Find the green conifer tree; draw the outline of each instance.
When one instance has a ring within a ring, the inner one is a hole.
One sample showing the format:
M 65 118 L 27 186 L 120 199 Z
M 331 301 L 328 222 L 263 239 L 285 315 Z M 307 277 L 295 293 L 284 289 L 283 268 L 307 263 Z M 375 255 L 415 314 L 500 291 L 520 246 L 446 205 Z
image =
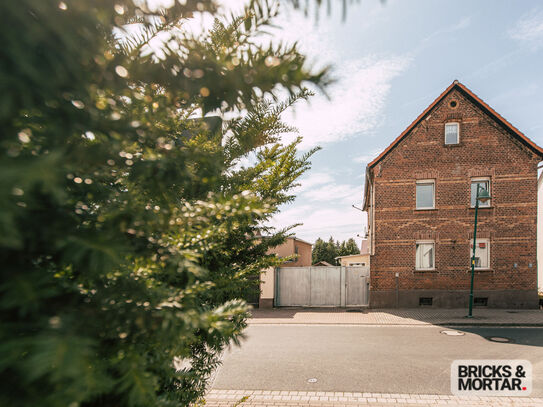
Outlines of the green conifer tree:
M 344 242 L 345 251 L 346 255 L 360 254 L 360 250 L 358 246 L 353 238 L 349 238 L 346 242 Z
M 280 121 L 281 113 L 296 101 L 310 96 L 302 84 L 326 85 L 326 70 L 311 72 L 296 46 L 266 45 L 253 41 L 271 23 L 278 10 L 266 2 L 252 2 L 240 17 L 218 15 L 213 0 L 173 2 L 171 8 L 155 10 L 143 0 L 24 0 L 0 2 L 0 10 L 8 23 L 0 26 L 1 49 L 0 150 L 0 318 L 0 406 L 186 406 L 202 396 L 207 380 L 225 345 L 240 340 L 248 310 L 242 298 L 258 287 L 259 270 L 278 261 L 265 252 L 282 241 L 289 230 L 274 231 L 263 226 L 281 204 L 291 201 L 296 180 L 308 167 L 312 151 L 299 156 L 296 147 L 300 140 L 288 145 L 280 144 L 280 134 L 292 130 Z M 193 14 L 206 11 L 217 16 L 212 31 L 200 35 L 183 30 L 183 25 Z M 278 89 L 289 90 L 289 100 L 270 102 Z M 248 156 L 253 164 L 241 166 Z

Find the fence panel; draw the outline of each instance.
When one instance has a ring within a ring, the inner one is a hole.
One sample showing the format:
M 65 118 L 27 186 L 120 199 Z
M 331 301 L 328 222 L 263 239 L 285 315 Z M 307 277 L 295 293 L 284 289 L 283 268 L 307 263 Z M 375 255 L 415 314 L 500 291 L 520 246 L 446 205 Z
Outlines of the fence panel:
M 276 305 L 281 306 L 310 306 L 310 278 L 309 267 L 283 267 L 277 269 L 276 296 Z
M 310 287 L 311 296 L 310 301 L 311 306 L 341 306 L 341 267 L 310 267 L 311 280 Z

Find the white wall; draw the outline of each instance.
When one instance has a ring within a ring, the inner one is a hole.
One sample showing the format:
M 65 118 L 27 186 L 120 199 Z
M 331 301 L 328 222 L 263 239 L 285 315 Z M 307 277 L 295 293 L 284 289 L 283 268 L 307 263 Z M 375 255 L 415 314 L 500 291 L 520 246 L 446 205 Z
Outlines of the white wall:
M 275 292 L 275 275 L 274 268 L 272 267 L 262 271 L 261 276 L 261 299 L 273 299 Z

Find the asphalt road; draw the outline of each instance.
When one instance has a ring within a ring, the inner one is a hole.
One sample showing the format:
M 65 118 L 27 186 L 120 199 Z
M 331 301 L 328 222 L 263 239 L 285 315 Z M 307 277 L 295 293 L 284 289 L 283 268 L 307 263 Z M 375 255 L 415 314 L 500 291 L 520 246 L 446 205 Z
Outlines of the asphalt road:
M 247 338 L 240 347 L 233 347 L 224 355 L 223 362 L 216 375 L 213 389 L 246 390 L 335 391 L 358 392 L 428 394 L 450 394 L 450 366 L 452 361 L 459 359 L 527 359 L 533 364 L 533 397 L 543 397 L 543 328 L 466 328 L 420 327 L 322 326 L 252 325 L 246 330 Z M 510 338 L 514 343 L 496 343 L 484 338 L 494 336 Z M 466 334 L 462 336 L 449 336 L 439 332 L 444 330 L 457 330 Z M 316 383 L 309 383 L 308 379 L 317 378 Z

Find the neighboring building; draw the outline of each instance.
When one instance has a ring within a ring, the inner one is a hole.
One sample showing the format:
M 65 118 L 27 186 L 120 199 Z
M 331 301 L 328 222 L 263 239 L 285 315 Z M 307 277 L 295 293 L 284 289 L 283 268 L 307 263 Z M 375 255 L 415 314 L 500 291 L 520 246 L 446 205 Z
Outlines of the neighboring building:
M 487 305 L 491 307 L 537 308 L 536 220 L 537 214 L 537 167 L 543 156 L 543 151 L 462 84 L 455 81 L 386 149 L 367 166 L 364 205 L 368 215 L 371 262 L 371 307 L 379 307 L 432 305 L 439 307 L 467 307 L 469 298 L 471 243 L 473 236 L 475 191 L 478 185 L 489 190 L 492 199 L 479 209 L 476 252 L 475 305 Z
M 322 260 L 318 262 L 312 265 L 312 266 L 319 267 L 333 267 L 333 265 L 323 260 Z
M 269 250 L 269 253 L 274 253 L 280 257 L 287 257 L 297 255 L 296 259 L 284 262 L 280 267 L 300 267 L 311 266 L 312 256 L 312 244 L 310 243 L 295 237 L 289 237 L 284 243 L 274 248 Z M 275 270 L 271 268 L 261 272 L 261 293 L 258 307 L 265 308 L 273 307 L 275 291 Z
M 274 248 L 269 250 L 269 253 L 274 253 L 281 257 L 297 256 L 297 258 L 292 260 L 287 261 L 279 267 L 298 267 L 311 266 L 312 258 L 312 244 L 310 243 L 295 237 L 289 237 L 284 243 Z
M 340 256 L 336 257 L 336 260 L 339 260 L 339 265 L 344 267 L 349 266 L 368 266 L 369 264 L 369 254 L 364 255 L 360 254 L 356 254 L 352 255 Z
M 362 240 L 360 254 L 356 254 L 336 257 L 336 261 L 338 258 L 341 266 L 370 266 L 370 258 L 368 240 Z

